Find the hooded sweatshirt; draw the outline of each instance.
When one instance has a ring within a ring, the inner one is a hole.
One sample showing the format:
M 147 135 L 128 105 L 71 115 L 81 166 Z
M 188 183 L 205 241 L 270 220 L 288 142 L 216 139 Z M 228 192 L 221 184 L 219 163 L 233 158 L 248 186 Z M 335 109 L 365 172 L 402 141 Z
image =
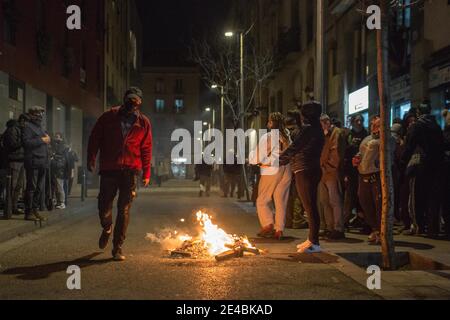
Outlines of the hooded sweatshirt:
M 22 129 L 19 124 L 18 120 L 9 120 L 6 125 L 7 127 L 3 137 L 4 144 L 7 152 L 7 157 L 9 162 L 24 162 L 24 152 L 22 138 Z
M 413 154 L 418 146 L 423 152 L 425 166 L 430 167 L 441 164 L 444 158 L 444 144 L 443 133 L 436 120 L 435 116 L 429 115 L 421 115 L 417 122 L 411 126 L 406 137 L 405 148 L 402 160 L 402 166 L 406 167 Z
M 287 165 L 292 160 L 291 165 L 292 171 L 295 173 L 303 171 L 316 170 L 321 170 L 320 163 L 321 156 L 325 141 L 323 130 L 320 123 L 320 116 L 322 112 L 320 105 L 312 103 L 303 106 L 302 115 L 305 124 L 300 128 L 298 133 L 290 147 L 281 154 L 279 159 L 280 165 Z

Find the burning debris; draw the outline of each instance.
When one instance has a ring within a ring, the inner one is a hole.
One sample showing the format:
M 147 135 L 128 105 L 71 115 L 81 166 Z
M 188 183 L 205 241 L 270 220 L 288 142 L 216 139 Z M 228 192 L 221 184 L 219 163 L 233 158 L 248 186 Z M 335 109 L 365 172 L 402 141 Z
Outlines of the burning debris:
M 147 234 L 147 239 L 154 242 L 158 242 L 165 246 L 177 244 L 169 249 L 170 256 L 174 258 L 202 258 L 215 257 L 216 261 L 222 261 L 244 257 L 245 254 L 258 255 L 262 252 L 251 244 L 247 237 L 241 237 L 234 235 L 227 234 L 224 230 L 212 223 L 211 217 L 207 214 L 200 211 L 196 213 L 196 220 L 202 228 L 198 237 L 194 238 L 187 235 L 180 235 L 176 232 L 166 232 L 164 238 L 158 237 L 151 234 Z

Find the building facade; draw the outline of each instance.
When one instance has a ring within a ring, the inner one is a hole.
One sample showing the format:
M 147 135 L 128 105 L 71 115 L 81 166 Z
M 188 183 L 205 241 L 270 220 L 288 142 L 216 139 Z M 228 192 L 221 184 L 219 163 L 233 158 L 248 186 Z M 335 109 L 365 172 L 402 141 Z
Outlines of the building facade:
M 128 85 L 141 85 L 142 49 L 142 29 L 138 12 L 134 1 L 100 0 L 91 1 L 81 0 L 68 1 L 62 0 L 2 0 L 0 8 L 1 29 L 0 38 L 0 116 L 2 128 L 8 119 L 16 118 L 31 107 L 37 105 L 46 107 L 46 127 L 49 133 L 61 132 L 82 160 L 78 165 L 84 165 L 88 138 L 97 118 L 110 106 L 120 103 L 123 93 Z M 78 5 L 81 10 L 81 30 L 70 30 L 66 28 L 67 15 L 66 10 L 68 5 Z
M 186 165 L 185 159 L 172 159 L 171 155 L 172 149 L 178 142 L 171 142 L 171 137 L 174 130 L 179 129 L 187 129 L 190 133 L 193 140 L 194 138 L 194 121 L 202 121 L 202 111 L 200 107 L 200 86 L 201 82 L 199 69 L 191 67 L 144 67 L 143 71 L 144 113 L 148 115 L 152 123 L 154 144 L 153 149 L 153 168 L 163 168 L 165 175 L 178 178 L 183 178 L 192 177 L 194 172 L 194 167 L 191 165 Z M 192 147 L 192 155 L 194 150 Z
M 85 154 L 83 146 L 85 146 L 89 128 L 103 110 L 104 27 L 103 15 L 104 9 L 104 0 L 90 1 L 73 1 L 69 4 L 78 4 L 82 11 L 82 30 L 70 30 L 66 29 L 67 12 L 67 1 L 57 0 L 37 1 L 17 0 L 2 0 L 0 8 L 1 27 L 0 40 L 0 116 L 2 128 L 8 119 L 16 118 L 31 107 L 37 105 L 46 108 L 46 127 L 50 134 L 61 132 L 80 157 Z
M 348 117 L 355 114 L 365 115 L 366 125 L 370 116 L 379 113 L 379 104 L 377 82 L 377 60 L 376 31 L 367 29 L 364 2 L 353 0 L 326 0 L 322 1 L 298 0 L 253 0 L 240 7 L 246 18 L 240 18 L 244 25 L 255 24 L 249 37 L 256 43 L 259 50 L 272 50 L 276 63 L 276 69 L 271 79 L 263 86 L 261 94 L 266 112 L 260 113 L 261 120 L 251 119 L 255 126 L 263 125 L 268 113 L 276 111 L 284 112 L 312 98 L 323 101 L 325 111 L 331 116 L 339 120 L 344 124 L 348 124 Z M 409 109 L 416 106 L 426 100 L 430 100 L 435 114 L 443 126 L 443 121 L 440 115 L 443 108 L 449 108 L 450 50 L 448 33 L 443 30 L 450 30 L 450 5 L 447 0 L 413 2 L 409 0 L 396 1 L 397 6 L 392 7 L 389 36 L 390 100 L 392 118 L 402 118 Z M 323 33 L 317 33 L 319 19 L 323 19 Z M 323 82 L 317 75 L 323 67 Z M 319 43 L 323 43 L 323 54 L 319 49 Z M 322 2 L 324 7 L 317 7 Z

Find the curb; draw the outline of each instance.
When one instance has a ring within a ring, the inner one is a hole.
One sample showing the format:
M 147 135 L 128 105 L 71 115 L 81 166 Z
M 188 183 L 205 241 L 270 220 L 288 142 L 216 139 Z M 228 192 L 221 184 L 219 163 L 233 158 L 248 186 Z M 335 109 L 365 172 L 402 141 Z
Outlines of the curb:
M 81 213 L 87 206 L 91 206 L 95 203 L 88 198 L 86 202 L 76 201 L 71 201 L 73 202 L 70 206 L 70 208 L 63 211 L 55 210 L 51 212 L 43 212 L 43 215 L 49 219 L 41 224 L 38 222 L 29 222 L 25 225 L 18 226 L 7 230 L 0 233 L 0 244 L 8 241 L 13 239 L 17 237 L 22 237 L 27 234 L 47 228 L 58 224 L 71 218 L 76 217 L 84 216 L 84 214 L 80 215 L 80 211 Z M 7 223 L 9 220 L 1 220 L 0 223 Z M 22 218 L 24 216 L 18 216 Z

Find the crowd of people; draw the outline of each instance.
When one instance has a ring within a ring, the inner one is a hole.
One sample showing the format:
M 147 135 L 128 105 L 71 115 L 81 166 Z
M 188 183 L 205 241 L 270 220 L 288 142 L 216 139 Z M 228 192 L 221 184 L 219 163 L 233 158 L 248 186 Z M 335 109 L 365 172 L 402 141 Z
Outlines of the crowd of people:
M 9 219 L 13 215 L 24 215 L 27 221 L 42 221 L 46 219 L 39 212 L 56 209 L 64 210 L 68 204 L 68 197 L 71 193 L 74 181 L 75 166 L 78 161 L 78 156 L 65 141 L 61 133 L 55 133 L 52 138 L 45 130 L 43 125 L 44 109 L 40 107 L 33 107 L 26 113 L 20 115 L 18 119 L 9 120 L 6 124 L 6 130 L 0 135 L 0 155 L 1 159 L 0 178 L 0 201 L 4 212 L 3 217 Z
M 347 231 L 354 227 L 369 235 L 368 242 L 372 244 L 380 244 L 381 218 L 382 206 L 380 144 L 380 132 L 381 120 L 379 116 L 373 116 L 370 120 L 370 133 L 364 126 L 364 119 L 360 114 L 349 118 L 350 128 L 345 128 L 336 120 L 323 113 L 319 103 L 307 103 L 297 110 L 291 110 L 285 118 L 280 112 L 269 115 L 268 130 L 279 129 L 279 146 L 270 145 L 271 132 L 262 137 L 257 149 L 250 156 L 250 163 L 259 167 L 261 172 L 259 179 L 256 204 L 258 215 L 262 228 L 258 236 L 282 239 L 285 228 L 310 228 L 309 239 L 298 246 L 300 252 L 317 252 L 321 251 L 319 239 L 338 241 L 345 239 Z M 431 112 L 430 104 L 426 102 L 412 109 L 401 119 L 395 119 L 391 129 L 390 146 L 392 151 L 390 155 L 394 194 L 395 223 L 404 235 L 436 237 L 450 236 L 450 185 L 450 122 L 443 132 Z M 259 149 L 268 150 L 266 159 L 258 159 Z M 449 114 L 445 109 L 444 118 Z

